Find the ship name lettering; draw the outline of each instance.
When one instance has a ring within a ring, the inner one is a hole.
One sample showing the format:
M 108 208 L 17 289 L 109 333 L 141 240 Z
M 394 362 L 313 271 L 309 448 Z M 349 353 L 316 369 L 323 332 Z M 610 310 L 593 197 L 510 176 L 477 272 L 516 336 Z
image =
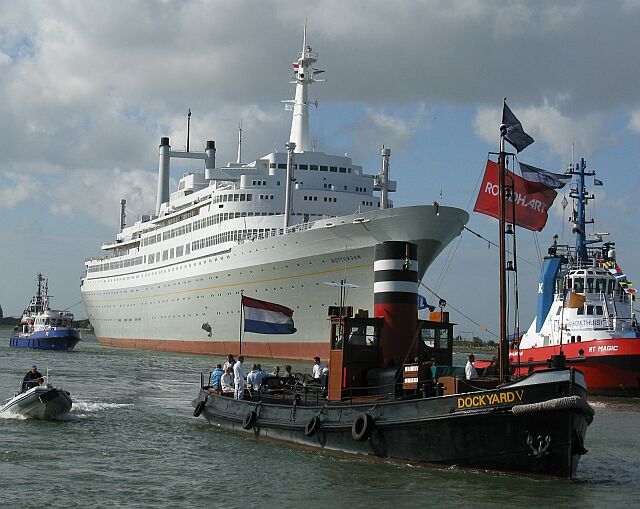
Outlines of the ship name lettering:
M 524 393 L 524 389 L 519 391 L 508 391 L 496 393 L 461 397 L 457 397 L 457 405 L 458 409 L 470 408 L 507 403 L 512 403 L 516 401 L 522 401 Z
M 618 345 L 598 345 L 600 346 L 595 346 L 589 347 L 589 351 L 590 353 L 599 352 L 614 352 L 618 351 Z
M 333 258 L 330 261 L 333 263 L 343 263 L 347 261 L 352 261 L 359 260 L 361 259 L 361 255 L 347 255 L 339 257 Z

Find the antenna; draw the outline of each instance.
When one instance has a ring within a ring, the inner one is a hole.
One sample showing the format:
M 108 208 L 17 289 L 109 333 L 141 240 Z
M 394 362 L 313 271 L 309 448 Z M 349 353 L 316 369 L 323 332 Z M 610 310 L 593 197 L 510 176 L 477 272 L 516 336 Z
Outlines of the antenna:
M 189 108 L 188 113 L 188 120 L 187 133 L 186 148 L 186 152 L 189 152 L 190 150 L 190 123 L 191 115 L 191 111 Z
M 242 137 L 242 118 L 240 118 L 238 135 L 238 139 L 237 162 L 239 165 L 241 162 L 241 157 Z

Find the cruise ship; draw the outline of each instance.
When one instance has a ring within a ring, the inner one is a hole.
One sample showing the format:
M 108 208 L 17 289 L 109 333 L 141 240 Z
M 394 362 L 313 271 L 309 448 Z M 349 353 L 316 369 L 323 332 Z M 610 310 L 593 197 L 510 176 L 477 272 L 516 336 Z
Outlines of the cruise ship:
M 292 114 L 290 139 L 282 148 L 248 163 L 241 163 L 242 143 L 239 135 L 237 161 L 216 168 L 215 141 L 207 141 L 205 152 L 182 151 L 172 150 L 169 138 L 160 138 L 156 210 L 130 226 L 125 226 L 125 200 L 121 201 L 121 227 L 114 240 L 102 245 L 103 256 L 86 260 L 81 282 L 82 298 L 100 344 L 120 347 L 206 354 L 241 353 L 255 357 L 299 360 L 328 355 L 329 313 L 347 306 L 353 309 L 373 309 L 374 247 L 383 241 L 408 241 L 418 246 L 418 276 L 420 280 L 436 256 L 459 234 L 469 218 L 465 211 L 436 203 L 394 208 L 389 195 L 396 190 L 396 182 L 390 179 L 390 148 L 380 148 L 380 173 L 368 174 L 347 155 L 330 155 L 314 149 L 309 132 L 309 104 L 309 87 L 318 80 L 317 55 L 308 44 L 305 28 L 302 50 L 293 64 L 294 100 L 284 101 Z M 291 307 L 297 332 L 285 335 L 265 335 L 242 332 L 241 299 L 243 295 Z M 169 191 L 170 162 L 175 158 L 195 160 L 203 169 L 183 175 L 174 193 Z

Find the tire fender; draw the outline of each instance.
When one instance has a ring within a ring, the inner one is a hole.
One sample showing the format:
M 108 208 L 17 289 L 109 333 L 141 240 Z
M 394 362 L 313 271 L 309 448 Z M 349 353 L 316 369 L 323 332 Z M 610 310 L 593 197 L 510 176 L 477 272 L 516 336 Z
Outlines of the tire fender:
M 352 427 L 352 436 L 354 440 L 359 441 L 363 441 L 367 439 L 370 435 L 374 426 L 374 422 L 373 418 L 370 414 L 366 413 L 360 413 L 353 422 Z
M 246 430 L 249 430 L 253 428 L 256 423 L 257 419 L 257 413 L 252 410 L 248 412 L 247 413 L 244 418 L 242 424 L 242 428 Z
M 193 416 L 196 417 L 200 416 L 205 407 L 205 401 L 200 401 L 196 406 L 193 412 Z
M 318 431 L 320 429 L 321 423 L 319 416 L 313 416 L 306 424 L 304 432 L 305 436 L 310 437 L 314 436 Z

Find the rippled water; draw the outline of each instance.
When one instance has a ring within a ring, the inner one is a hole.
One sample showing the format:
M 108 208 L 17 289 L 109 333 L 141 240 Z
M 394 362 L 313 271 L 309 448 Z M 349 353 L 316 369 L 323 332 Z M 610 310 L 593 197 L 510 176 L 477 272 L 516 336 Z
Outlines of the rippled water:
M 292 508 L 409 506 L 414 507 L 555 507 L 608 508 L 640 505 L 640 400 L 595 399 L 596 417 L 587 434 L 588 453 L 581 461 L 578 481 L 541 480 L 479 471 L 437 470 L 386 461 L 371 461 L 330 453 L 303 449 L 272 441 L 256 441 L 249 437 L 219 430 L 193 415 L 191 403 L 199 388 L 199 372 L 208 370 L 216 359 L 210 357 L 125 350 L 99 346 L 92 335 L 86 335 L 74 352 L 43 352 L 8 348 L 9 330 L 0 330 L 0 398 L 9 398 L 32 363 L 36 362 L 43 373 L 48 365 L 53 383 L 71 392 L 74 404 L 71 414 L 58 423 L 18 419 L 0 419 L 0 507 L 163 507 Z

